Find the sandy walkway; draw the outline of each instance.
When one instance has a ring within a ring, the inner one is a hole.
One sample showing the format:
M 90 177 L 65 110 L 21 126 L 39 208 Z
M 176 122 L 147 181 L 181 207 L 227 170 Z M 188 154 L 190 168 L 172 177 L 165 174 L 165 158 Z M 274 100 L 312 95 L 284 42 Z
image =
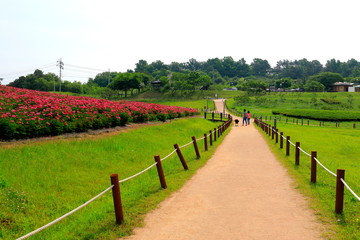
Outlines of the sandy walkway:
M 314 215 L 307 206 L 306 199 L 291 186 L 292 181 L 287 174 L 286 170 L 281 166 L 271 152 L 260 134 L 253 125 L 247 126 L 232 127 L 230 132 L 225 138 L 205 167 L 201 168 L 184 187 L 160 204 L 159 208 L 150 213 L 146 216 L 144 228 L 135 229 L 135 235 L 124 239 L 140 240 L 157 239 L 170 240 L 207 239 L 303 239 L 320 239 L 322 226 L 315 221 Z M 218 100 L 220 110 L 222 105 Z

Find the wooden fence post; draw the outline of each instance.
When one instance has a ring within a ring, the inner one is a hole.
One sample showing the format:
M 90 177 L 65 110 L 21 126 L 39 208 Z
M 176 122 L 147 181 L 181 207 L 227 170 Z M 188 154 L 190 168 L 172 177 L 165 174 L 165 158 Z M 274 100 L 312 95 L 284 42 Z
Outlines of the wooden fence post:
M 174 148 L 175 148 L 179 158 L 181 162 L 184 169 L 187 170 L 188 170 L 188 167 L 186 162 L 182 154 L 181 150 L 178 145 L 179 144 L 174 144 Z
M 220 127 L 219 125 L 217 129 L 218 133 L 218 137 L 219 139 L 221 132 L 220 131 Z
M 341 214 L 343 211 L 344 193 L 344 185 L 341 180 L 342 178 L 344 181 L 345 174 L 345 170 L 341 169 L 337 169 L 337 175 L 336 190 L 336 194 L 335 209 L 335 213 Z
M 272 130 L 272 126 L 270 124 L 268 130 L 269 131 L 268 134 L 270 137 Z
M 275 132 L 276 136 L 275 134 L 275 140 L 277 144 L 278 142 L 278 129 L 275 129 L 276 133 Z
M 218 140 L 217 139 L 217 134 L 216 130 L 218 129 L 214 128 L 214 141 Z
M 295 165 L 299 165 L 300 157 L 300 142 L 296 142 L 295 153 Z
M 212 146 L 212 131 L 210 129 L 209 133 L 210 141 L 210 146 Z
M 276 127 L 273 127 L 271 128 L 272 132 L 272 140 L 274 140 L 275 128 Z
M 282 150 L 283 146 L 283 132 L 280 132 L 280 147 Z
M 289 156 L 290 154 L 290 136 L 287 136 L 286 139 L 286 156 Z
M 204 111 L 204 116 L 205 120 L 207 117 L 207 113 L 208 112 Z
M 200 158 L 200 153 L 196 142 L 196 138 L 193 136 L 192 138 L 195 151 L 197 158 Z
M 316 183 L 317 178 L 316 174 L 317 170 L 317 163 L 315 159 L 316 157 L 317 159 L 317 153 L 316 151 L 312 151 L 311 154 L 311 181 L 312 183 Z
M 214 120 L 214 112 L 212 112 L 212 120 Z
M 208 151 L 207 136 L 207 135 L 208 134 L 204 133 L 204 147 L 205 151 Z
M 220 113 L 220 119 L 222 122 L 223 114 L 223 113 Z
M 157 156 L 154 156 L 155 162 L 157 162 L 157 165 L 156 163 L 159 178 L 161 185 L 162 188 L 164 189 L 168 188 L 167 187 L 164 174 L 162 166 L 161 160 L 159 155 L 155 155 Z
M 119 180 L 118 178 L 118 174 L 112 174 L 111 176 L 110 174 L 111 184 L 115 186 L 112 189 L 112 191 L 114 206 L 116 220 L 116 224 L 120 224 L 124 222 L 123 210 L 122 205 L 121 197 Z

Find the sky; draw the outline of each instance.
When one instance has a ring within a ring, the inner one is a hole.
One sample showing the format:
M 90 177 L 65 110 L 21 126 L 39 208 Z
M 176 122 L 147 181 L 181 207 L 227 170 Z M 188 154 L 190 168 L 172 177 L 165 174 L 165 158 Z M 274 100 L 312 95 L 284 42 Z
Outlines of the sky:
M 231 56 L 235 61 L 244 58 L 249 65 L 255 58 L 267 59 L 272 67 L 280 60 L 294 60 L 299 59 L 318 60 L 324 65 L 326 61 L 334 58 L 341 61 L 346 61 L 352 58 L 360 61 L 359 42 L 359 0 L 201 0 L 61 0 L 1 0 L 0 7 L 0 78 L 3 78 L 2 84 L 6 84 L 21 76 L 33 73 L 36 68 L 59 75 L 57 61 L 61 58 L 64 65 L 62 80 L 76 80 L 85 82 L 99 72 L 108 71 L 124 72 L 128 69 L 134 69 L 137 62 L 142 59 L 149 63 L 159 60 L 167 64 L 174 62 L 187 62 L 191 57 L 199 61 L 205 61 L 211 58 Z

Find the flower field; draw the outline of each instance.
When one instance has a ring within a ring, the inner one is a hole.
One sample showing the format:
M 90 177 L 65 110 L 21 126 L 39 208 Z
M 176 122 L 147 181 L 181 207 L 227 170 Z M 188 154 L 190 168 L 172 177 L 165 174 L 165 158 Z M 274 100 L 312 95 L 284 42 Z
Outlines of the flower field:
M 91 129 L 98 129 L 125 125 L 126 123 L 131 122 L 162 121 L 169 119 L 199 114 L 197 110 L 187 108 L 147 103 L 123 101 L 117 102 L 87 97 L 77 97 L 16 88 L 0 85 L 0 139 L 5 140 L 30 138 L 35 137 L 60 135 L 64 133 L 81 132 Z

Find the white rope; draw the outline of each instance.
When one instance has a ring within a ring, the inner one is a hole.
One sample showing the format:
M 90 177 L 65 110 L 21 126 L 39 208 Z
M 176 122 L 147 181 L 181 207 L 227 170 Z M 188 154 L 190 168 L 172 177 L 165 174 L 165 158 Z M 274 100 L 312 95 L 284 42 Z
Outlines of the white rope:
M 200 141 L 204 139 L 206 137 L 203 137 L 195 140 Z
M 342 182 L 346 187 L 354 196 L 356 198 L 357 198 L 358 201 L 360 201 L 360 197 L 356 194 L 355 193 L 346 183 L 344 179 L 340 178 L 342 179 L 340 179 Z
M 311 157 L 311 155 L 303 150 L 302 148 L 299 148 L 300 150 L 301 151 L 306 155 L 310 157 Z
M 211 133 L 210 133 L 206 136 L 209 137 L 213 134 Z
M 337 177 L 337 175 L 336 174 L 332 172 L 328 169 L 316 158 L 314 158 L 317 163 L 321 166 L 328 172 L 334 176 Z
M 162 161 L 169 157 L 176 152 L 176 148 L 175 150 L 170 153 L 170 154 L 160 160 Z
M 120 180 L 119 183 L 121 183 L 129 180 L 136 177 L 137 176 L 138 176 L 147 171 L 153 167 L 158 163 L 156 161 L 155 163 L 151 165 L 147 168 L 143 170 L 142 171 L 137 173 L 134 175 L 124 179 Z
M 193 141 L 192 141 L 188 143 L 178 148 L 180 148 L 180 149 L 185 147 L 191 144 L 193 144 Z
M 290 144 L 294 146 L 296 146 L 293 142 L 289 141 Z
M 98 198 L 106 193 L 114 187 L 114 185 L 111 185 L 111 186 L 96 196 L 85 203 L 76 208 L 60 217 L 57 219 L 39 228 L 17 239 L 18 240 L 26 239 L 27 238 L 45 229 L 62 220 L 63 219 L 79 210 L 92 202 Z

